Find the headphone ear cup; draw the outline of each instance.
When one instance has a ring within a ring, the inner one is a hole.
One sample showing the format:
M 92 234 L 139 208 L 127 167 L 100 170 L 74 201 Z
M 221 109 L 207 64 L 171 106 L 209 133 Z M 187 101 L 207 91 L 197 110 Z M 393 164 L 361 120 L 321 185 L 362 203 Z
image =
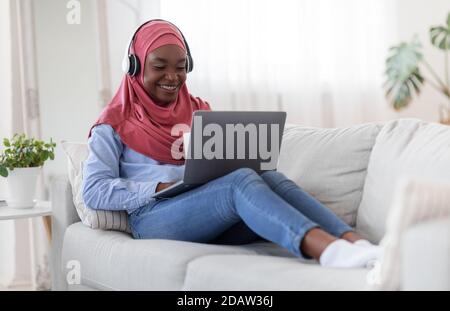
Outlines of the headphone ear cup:
M 140 65 L 139 60 L 135 54 L 131 54 L 130 56 L 129 54 L 129 65 L 128 74 L 131 76 L 136 76 L 140 71 Z
M 186 57 L 186 62 L 185 67 L 186 73 L 189 73 L 190 65 L 189 56 Z
M 128 55 L 128 53 L 123 57 L 122 64 L 122 69 L 124 73 L 128 73 L 129 72 L 130 64 L 130 59 Z
M 192 58 L 189 53 L 187 56 L 186 68 L 186 72 L 188 73 L 192 71 L 193 69 L 193 62 Z

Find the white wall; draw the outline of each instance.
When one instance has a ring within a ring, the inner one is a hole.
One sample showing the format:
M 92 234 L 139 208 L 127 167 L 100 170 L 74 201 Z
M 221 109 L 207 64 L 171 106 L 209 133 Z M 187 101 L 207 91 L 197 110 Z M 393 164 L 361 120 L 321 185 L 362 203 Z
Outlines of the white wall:
M 396 0 L 398 8 L 397 10 L 398 14 L 397 20 L 399 40 L 406 41 L 410 41 L 414 34 L 418 34 L 420 40 L 424 48 L 424 55 L 427 60 L 443 79 L 444 76 L 444 54 L 431 45 L 429 37 L 429 28 L 432 26 L 445 24 L 447 15 L 450 11 L 450 0 L 434 0 L 430 1 L 420 0 Z M 436 91 L 427 85 L 423 90 L 423 92 L 419 98 L 413 101 L 409 107 L 399 113 L 395 112 L 391 112 L 390 118 L 409 117 L 415 117 L 434 122 L 439 121 L 437 105 L 447 102 L 446 99 Z M 431 77 L 428 71 L 423 72 L 427 77 Z M 397 45 L 397 42 L 392 43 Z
M 66 172 L 66 158 L 59 145 L 60 140 L 85 141 L 90 127 L 97 117 L 100 111 L 97 92 L 98 72 L 96 54 L 96 39 L 94 15 L 94 2 L 89 0 L 81 0 L 81 24 L 68 24 L 65 17 L 69 11 L 66 7 L 67 1 L 55 0 L 40 0 L 35 2 L 36 40 L 38 70 L 39 96 L 43 138 L 48 139 L 52 137 L 58 144 L 55 161 L 50 161 L 45 164 L 46 177 L 52 174 L 62 174 Z

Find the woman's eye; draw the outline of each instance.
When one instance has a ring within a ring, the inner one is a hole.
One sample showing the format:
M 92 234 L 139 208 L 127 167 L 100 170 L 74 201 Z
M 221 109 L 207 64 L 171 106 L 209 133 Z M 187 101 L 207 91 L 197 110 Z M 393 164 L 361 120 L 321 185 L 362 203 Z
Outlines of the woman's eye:
M 153 66 L 154 70 L 160 71 L 165 69 L 167 67 L 163 66 Z M 182 66 L 178 67 L 175 68 L 179 71 L 186 69 L 185 68 L 184 66 L 180 67 Z

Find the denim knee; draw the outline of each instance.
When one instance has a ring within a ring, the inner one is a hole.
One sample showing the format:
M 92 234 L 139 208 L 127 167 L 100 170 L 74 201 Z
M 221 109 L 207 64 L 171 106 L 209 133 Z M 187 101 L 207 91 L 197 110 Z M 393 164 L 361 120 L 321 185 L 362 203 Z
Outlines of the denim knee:
M 249 177 L 259 178 L 259 175 L 253 169 L 245 167 L 241 168 L 240 168 L 230 173 L 229 175 L 234 181 L 239 182 Z
M 276 183 L 283 180 L 287 179 L 287 178 L 283 173 L 276 171 L 271 170 L 269 171 L 264 171 L 261 175 L 261 177 L 265 180 L 270 180 L 275 182 Z
M 227 176 L 233 178 L 241 178 L 247 176 L 247 175 L 256 174 L 256 173 L 253 169 L 245 167 L 234 170 L 226 175 Z
M 265 171 L 265 172 L 261 174 L 261 178 L 274 190 L 278 189 L 282 186 L 285 191 L 294 187 L 299 187 L 295 182 L 287 178 L 283 173 L 276 171 Z
M 244 181 L 247 183 L 252 181 L 256 181 L 258 180 L 262 181 L 261 177 L 253 169 L 244 167 L 231 172 L 223 177 L 223 181 L 227 181 L 229 184 L 231 188 L 231 190 L 235 188 L 237 186 L 242 185 Z

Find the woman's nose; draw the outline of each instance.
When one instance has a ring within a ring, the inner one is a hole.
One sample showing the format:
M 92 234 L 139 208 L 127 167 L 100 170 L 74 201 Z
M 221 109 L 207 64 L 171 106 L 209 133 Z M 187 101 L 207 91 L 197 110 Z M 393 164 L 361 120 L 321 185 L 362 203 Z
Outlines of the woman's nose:
M 177 80 L 177 74 L 173 72 L 166 72 L 165 77 L 168 80 Z

